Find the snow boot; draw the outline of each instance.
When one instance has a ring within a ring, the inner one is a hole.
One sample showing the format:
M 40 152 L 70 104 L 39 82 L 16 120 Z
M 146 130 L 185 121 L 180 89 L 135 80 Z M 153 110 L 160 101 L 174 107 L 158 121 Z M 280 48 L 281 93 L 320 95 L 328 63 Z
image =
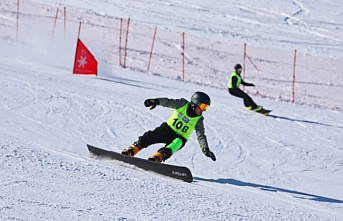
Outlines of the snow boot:
M 132 156 L 132 157 L 138 153 L 141 149 L 138 145 L 139 144 L 135 143 L 134 144 L 126 149 L 125 148 L 122 152 L 123 155 Z
M 157 152 L 153 155 L 148 158 L 148 160 L 153 161 L 160 163 L 171 157 L 172 153 L 172 150 L 171 149 L 166 147 L 163 147 L 159 149 L 158 152 Z
M 158 152 L 156 152 L 156 153 L 148 158 L 149 161 L 153 161 L 159 163 L 161 163 L 163 161 L 163 157 L 162 153 Z
M 259 112 L 263 111 L 263 107 L 262 106 L 258 106 L 254 109 L 253 110 L 253 111 L 258 112 Z

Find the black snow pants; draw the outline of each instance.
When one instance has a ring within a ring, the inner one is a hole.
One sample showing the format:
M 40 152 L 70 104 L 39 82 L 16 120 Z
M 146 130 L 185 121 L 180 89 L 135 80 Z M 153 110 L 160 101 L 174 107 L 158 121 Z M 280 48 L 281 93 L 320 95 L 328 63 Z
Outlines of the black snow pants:
M 228 89 L 230 94 L 237 97 L 242 98 L 244 103 L 245 107 L 251 107 L 252 110 L 256 109 L 257 107 L 256 103 L 254 102 L 250 96 L 238 88 L 230 88 Z
M 159 143 L 163 143 L 167 145 L 173 142 L 174 139 L 179 138 L 181 139 L 183 144 L 182 147 L 184 146 L 187 141 L 188 140 L 184 138 L 176 133 L 170 128 L 166 122 L 164 122 L 158 127 L 151 131 L 152 130 L 150 130 L 146 132 L 141 136 L 139 138 L 137 142 L 138 144 L 142 149 L 147 147 L 153 144 Z

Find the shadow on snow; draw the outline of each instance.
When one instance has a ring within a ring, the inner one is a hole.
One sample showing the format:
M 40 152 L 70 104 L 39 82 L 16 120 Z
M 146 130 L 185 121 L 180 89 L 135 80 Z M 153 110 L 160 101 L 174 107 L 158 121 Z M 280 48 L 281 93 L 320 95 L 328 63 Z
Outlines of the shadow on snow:
M 210 179 L 197 177 L 193 177 L 195 181 L 201 181 L 212 182 L 222 184 L 228 184 L 238 186 L 243 186 L 257 188 L 264 191 L 277 192 L 281 192 L 288 193 L 296 195 L 298 195 L 294 197 L 301 199 L 307 199 L 320 202 L 337 203 L 343 203 L 343 200 L 341 200 L 330 198 L 302 192 L 285 189 L 276 187 L 258 184 L 245 182 L 233 179 L 219 178 L 221 179 Z
M 294 119 L 286 117 L 274 115 L 273 114 L 269 114 L 268 117 L 272 117 L 273 118 L 287 120 L 296 122 L 305 123 L 314 124 L 323 126 L 334 127 L 338 128 L 343 129 L 343 127 L 334 125 L 327 124 L 313 121 L 305 120 Z

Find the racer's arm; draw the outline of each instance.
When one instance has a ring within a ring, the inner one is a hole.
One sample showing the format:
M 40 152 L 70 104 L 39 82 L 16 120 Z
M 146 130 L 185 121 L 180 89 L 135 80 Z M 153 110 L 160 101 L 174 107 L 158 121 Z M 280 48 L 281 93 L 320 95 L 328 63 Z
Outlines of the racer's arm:
M 216 158 L 213 152 L 210 151 L 209 146 L 207 140 L 207 138 L 205 134 L 205 129 L 203 121 L 204 118 L 202 117 L 197 123 L 195 127 L 197 137 L 198 141 L 203 153 L 208 157 L 209 157 L 214 161 L 216 161 Z
M 245 86 L 254 86 L 252 87 L 256 86 L 252 83 L 249 83 L 245 82 L 242 78 L 241 80 L 241 84 Z
M 151 109 L 155 108 L 156 106 L 157 105 L 158 105 L 170 108 L 177 109 L 183 106 L 189 102 L 187 100 L 183 98 L 179 99 L 161 98 L 155 98 L 153 99 L 146 99 L 144 103 L 146 107 L 151 107 Z

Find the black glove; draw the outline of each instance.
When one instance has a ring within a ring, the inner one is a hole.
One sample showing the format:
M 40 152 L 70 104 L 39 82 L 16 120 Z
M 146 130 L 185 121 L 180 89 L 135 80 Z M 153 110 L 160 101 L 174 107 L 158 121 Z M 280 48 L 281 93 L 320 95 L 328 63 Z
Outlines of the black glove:
M 216 158 L 213 152 L 210 151 L 209 148 L 205 148 L 201 150 L 203 151 L 203 153 L 208 157 L 209 157 L 214 161 L 216 161 Z
M 159 100 L 157 99 L 148 99 L 144 101 L 144 105 L 147 107 L 151 107 L 150 110 L 154 109 L 158 104 L 159 106 Z
M 251 83 L 247 86 L 250 86 L 254 87 L 256 86 L 252 83 Z

